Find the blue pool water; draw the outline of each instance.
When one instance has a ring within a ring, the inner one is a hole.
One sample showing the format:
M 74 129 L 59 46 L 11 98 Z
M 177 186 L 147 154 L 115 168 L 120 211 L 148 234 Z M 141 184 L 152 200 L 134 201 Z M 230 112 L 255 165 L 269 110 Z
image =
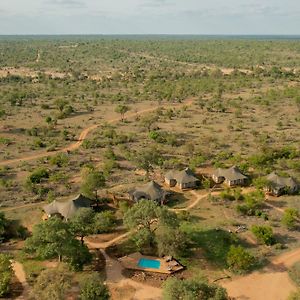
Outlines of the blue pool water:
M 160 267 L 160 261 L 156 260 L 149 259 L 143 258 L 141 258 L 138 263 L 138 266 L 142 268 L 146 268 L 159 269 Z

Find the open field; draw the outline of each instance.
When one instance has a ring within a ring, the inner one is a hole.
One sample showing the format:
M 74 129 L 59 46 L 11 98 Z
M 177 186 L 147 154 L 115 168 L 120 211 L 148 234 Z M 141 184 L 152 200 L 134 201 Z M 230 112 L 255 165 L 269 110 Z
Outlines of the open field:
M 164 278 L 125 272 L 117 261 L 119 257 L 139 251 L 152 257 L 160 255 L 157 246 L 140 248 L 135 244 L 124 220 L 126 212 L 133 204 L 129 197 L 129 191 L 153 179 L 171 193 L 166 204 L 169 212 L 176 213 L 179 223 L 178 228 L 188 239 L 188 251 L 177 257 L 186 268 L 177 277 L 181 279 L 193 278 L 200 274 L 227 287 L 230 295 L 256 300 L 254 294 L 242 294 L 237 287 L 240 283 L 254 285 L 262 278 L 261 289 L 268 289 L 264 281 L 286 282 L 286 290 L 280 299 L 284 299 L 296 286 L 288 279 L 287 271 L 291 266 L 285 259 L 290 251 L 298 251 L 300 244 L 299 219 L 292 229 L 284 225 L 282 219 L 287 208 L 300 209 L 299 194 L 278 197 L 264 196 L 253 212 L 244 215 L 239 208 L 250 197 L 259 198 L 259 180 L 273 171 L 285 176 L 291 176 L 300 182 L 300 42 L 295 40 L 279 41 L 216 40 L 122 39 L 88 37 L 58 38 L 51 37 L 40 39 L 0 39 L 0 210 L 8 219 L 17 221 L 31 233 L 35 224 L 41 223 L 43 215 L 42 206 L 56 200 L 66 201 L 86 192 L 84 184 L 90 171 L 101 172 L 106 182 L 87 196 L 101 199 L 96 208 L 97 214 L 108 211 L 114 216 L 115 226 L 111 231 L 96 232 L 83 240 L 93 253 L 93 261 L 80 273 L 73 272 L 72 293 L 77 296 L 79 277 L 96 270 L 99 262 L 114 269 L 101 266 L 101 278 L 106 278 L 113 299 L 150 299 L 147 290 L 156 300 L 161 297 Z M 247 186 L 240 189 L 229 189 L 223 185 L 215 185 L 208 179 L 215 168 L 237 165 L 249 179 Z M 20 243 L 13 243 L 4 246 L 2 251 L 13 251 L 16 260 L 15 267 L 23 274 L 17 262 L 22 263 L 31 289 L 41 269 L 56 267 L 56 261 L 18 257 Z M 164 182 L 164 174 L 171 169 L 181 170 L 189 166 L 201 180 L 201 186 L 194 190 L 182 191 L 177 188 L 168 188 Z M 238 274 L 229 267 L 228 256 L 231 246 L 241 246 L 257 259 L 249 275 Z M 272 227 L 276 243 L 266 245 L 257 239 L 251 229 L 255 225 Z M 279 254 L 285 269 L 277 273 L 271 267 Z M 236 231 L 240 226 L 244 226 L 241 232 Z

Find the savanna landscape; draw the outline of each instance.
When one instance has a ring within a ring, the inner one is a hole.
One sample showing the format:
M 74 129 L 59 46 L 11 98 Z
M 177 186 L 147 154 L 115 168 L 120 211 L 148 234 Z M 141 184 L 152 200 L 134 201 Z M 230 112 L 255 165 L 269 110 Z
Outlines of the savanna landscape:
M 300 193 L 300 39 L 284 39 L 226 38 L 186 36 L 1 36 L 0 42 L 0 297 L 7 299 L 162 299 L 171 300 L 216 299 L 256 299 L 273 300 L 300 299 Z M 160 261 L 160 272 L 134 262 L 138 254 L 151 261 Z

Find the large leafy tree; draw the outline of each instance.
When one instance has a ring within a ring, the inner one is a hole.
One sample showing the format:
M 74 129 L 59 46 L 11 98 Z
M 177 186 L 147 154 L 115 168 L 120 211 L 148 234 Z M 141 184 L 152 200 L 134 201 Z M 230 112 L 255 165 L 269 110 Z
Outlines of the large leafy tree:
M 9 292 L 9 289 L 11 280 L 13 273 L 13 271 L 9 256 L 5 254 L 1 254 L 0 252 L 0 297 L 2 297 Z
M 125 225 L 133 232 L 132 237 L 138 248 L 142 249 L 144 247 L 151 247 L 156 246 L 160 255 L 177 255 L 182 253 L 186 247 L 186 238 L 179 228 L 179 221 L 176 214 L 164 207 L 158 206 L 155 202 L 147 200 L 141 200 L 125 213 L 124 220 Z
M 157 148 L 153 147 L 149 147 L 151 148 L 144 149 L 141 151 L 135 154 L 135 160 L 139 168 L 143 169 L 144 170 L 148 173 L 154 166 L 158 166 L 162 165 L 163 161 L 163 158 L 160 152 Z
M 74 235 L 80 237 L 82 245 L 84 243 L 84 237 L 91 234 L 96 233 L 102 233 L 111 232 L 115 227 L 116 221 L 115 216 L 112 211 L 104 211 L 99 213 L 95 213 L 91 208 L 81 208 L 76 212 L 74 216 L 70 219 L 69 224 Z
M 79 236 L 83 245 L 84 242 L 84 237 L 94 232 L 94 224 L 95 212 L 90 208 L 80 208 L 70 220 L 71 231 L 77 236 Z
M 158 254 L 161 256 L 166 255 L 170 255 L 174 256 L 183 255 L 186 249 L 187 245 L 187 240 L 185 234 L 181 232 L 179 228 L 175 228 L 168 226 L 159 226 L 157 230 L 155 235 L 155 239 L 157 244 Z
M 64 222 L 60 218 L 52 217 L 47 221 L 36 225 L 33 230 L 32 236 L 25 241 L 25 246 L 24 248 L 25 252 L 33 254 L 42 259 L 48 259 L 57 257 L 62 262 L 64 255 L 66 261 L 73 267 L 76 269 L 81 269 L 83 265 L 91 260 L 91 256 L 86 246 L 81 244 L 76 238 L 69 224 Z
M 89 170 L 89 172 L 84 172 L 83 181 L 81 188 L 82 193 L 86 196 L 91 198 L 98 199 L 98 189 L 103 188 L 105 185 L 105 178 L 102 172 L 97 171 L 93 170 Z
M 156 227 L 153 226 L 154 223 L 157 222 L 157 215 L 158 207 L 156 203 L 152 201 L 145 200 L 141 200 L 126 212 L 124 216 L 124 223 L 130 230 L 134 230 L 135 232 L 133 236 L 134 240 L 138 246 L 140 248 L 146 245 L 149 246 L 153 245 L 154 239 L 154 232 Z

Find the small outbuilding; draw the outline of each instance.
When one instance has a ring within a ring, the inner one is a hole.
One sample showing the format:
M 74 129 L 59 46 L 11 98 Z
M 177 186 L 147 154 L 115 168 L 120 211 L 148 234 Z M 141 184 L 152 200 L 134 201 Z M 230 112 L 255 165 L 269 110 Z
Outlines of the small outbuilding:
M 172 170 L 166 173 L 165 176 L 165 180 L 166 184 L 172 187 L 178 186 L 181 190 L 186 189 L 192 189 L 197 187 L 200 183 L 200 179 L 198 179 L 192 171 L 188 168 L 185 169 L 181 171 Z
M 227 168 L 219 168 L 214 171 L 212 175 L 212 178 L 214 182 L 219 184 L 224 182 L 225 184 L 229 186 L 244 185 L 246 184 L 248 179 L 240 170 L 237 166 L 232 166 L 232 167 L 225 169 Z
M 59 201 L 55 200 L 49 204 L 43 207 L 43 209 L 47 215 L 48 218 L 53 216 L 56 215 L 60 216 L 67 220 L 71 218 L 80 208 L 87 208 L 91 207 L 93 201 L 80 194 L 74 199 L 66 201 Z
M 137 202 L 143 199 L 150 200 L 154 201 L 162 205 L 165 201 L 166 195 L 167 194 L 165 190 L 157 183 L 154 181 L 152 181 L 140 187 L 138 187 L 129 191 L 129 195 L 131 200 L 135 202 Z
M 275 172 L 270 173 L 266 178 L 268 182 L 268 184 L 265 188 L 266 192 L 276 196 L 279 196 L 286 193 L 289 194 L 293 194 L 299 191 L 299 185 L 293 177 L 286 177 L 280 176 Z

